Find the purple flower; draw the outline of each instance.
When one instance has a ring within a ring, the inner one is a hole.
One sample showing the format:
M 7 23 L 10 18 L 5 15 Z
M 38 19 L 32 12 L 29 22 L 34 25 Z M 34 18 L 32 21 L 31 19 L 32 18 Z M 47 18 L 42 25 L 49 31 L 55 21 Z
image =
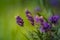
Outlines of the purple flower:
M 41 19 L 39 19 L 41 24 L 42 22 L 43 24 L 44 20 L 43 16 L 38 17 Z
M 50 30 L 51 29 L 51 25 L 49 23 L 45 22 L 43 22 L 43 24 L 41 26 L 40 31 L 42 32 L 46 32 Z
M 41 25 L 40 30 L 41 32 L 45 32 L 45 28 L 44 30 L 42 26 Z
M 41 11 L 40 7 L 36 7 L 35 10 L 36 11 Z
M 34 25 L 34 18 L 31 16 L 29 16 L 27 17 L 31 24 Z
M 36 23 L 40 22 L 39 17 L 37 14 L 34 18 L 36 22 Z
M 25 25 L 24 24 L 23 19 L 21 17 L 17 16 L 16 19 L 17 24 L 21 26 Z
M 52 15 L 49 19 L 50 22 L 56 24 L 58 22 L 59 18 L 59 16 L 57 15 L 53 16 Z
M 31 13 L 31 11 L 30 13 L 27 9 L 26 11 L 26 15 L 31 24 L 34 25 L 34 19 Z
M 35 18 L 34 18 L 37 23 L 42 23 L 44 21 L 43 16 L 40 16 L 36 15 Z
M 50 0 L 50 3 L 51 5 L 56 7 L 59 6 L 59 0 Z
M 30 11 L 27 9 L 26 8 L 25 12 L 28 17 L 30 13 L 31 16 L 32 15 Z

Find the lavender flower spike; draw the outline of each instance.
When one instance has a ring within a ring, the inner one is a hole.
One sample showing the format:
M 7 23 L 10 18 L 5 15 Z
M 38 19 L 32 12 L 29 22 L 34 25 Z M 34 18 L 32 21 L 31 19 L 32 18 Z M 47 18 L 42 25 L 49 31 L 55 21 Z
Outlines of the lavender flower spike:
M 34 19 L 31 13 L 31 11 L 30 13 L 27 9 L 26 12 L 26 16 L 28 20 L 29 20 L 32 25 L 34 25 Z
M 40 22 L 39 17 L 37 14 L 34 18 L 34 20 L 37 22 L 35 23 L 39 23 Z
M 43 16 L 40 16 L 36 15 L 34 19 L 35 19 L 36 23 L 42 23 L 44 21 Z
M 16 20 L 17 24 L 21 26 L 25 25 L 24 24 L 24 22 L 22 18 L 18 16 L 17 15 Z
M 53 15 L 55 16 L 51 16 L 49 19 L 50 22 L 54 24 L 56 24 L 58 22 L 59 18 L 59 16 L 57 15 Z
M 50 30 L 51 29 L 51 25 L 49 23 L 45 22 L 43 22 L 43 24 L 41 26 L 40 31 L 42 32 L 46 32 Z

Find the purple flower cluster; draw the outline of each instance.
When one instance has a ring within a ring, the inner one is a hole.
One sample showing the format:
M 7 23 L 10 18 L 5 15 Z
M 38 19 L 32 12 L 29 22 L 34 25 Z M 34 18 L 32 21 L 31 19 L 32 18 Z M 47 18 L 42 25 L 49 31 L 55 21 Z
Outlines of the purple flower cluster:
M 41 33 L 42 32 L 46 32 L 50 30 L 51 29 L 51 25 L 49 23 L 45 22 L 43 22 L 40 28 Z
M 16 20 L 17 24 L 21 26 L 25 25 L 24 24 L 24 22 L 22 18 L 18 16 L 17 15 Z
M 26 11 L 26 15 L 31 24 L 34 26 L 34 19 L 31 13 L 31 11 L 30 13 L 27 9 Z
M 55 16 L 51 16 L 49 19 L 50 22 L 54 24 L 56 24 L 58 22 L 59 18 L 59 16 L 57 15 L 53 15 Z
M 36 15 L 35 18 L 36 23 L 40 23 L 41 24 L 40 31 L 42 32 L 46 32 L 50 30 L 51 28 L 51 24 L 49 24 L 49 23 L 45 21 L 43 16 L 40 16 Z
M 52 26 L 52 24 L 56 24 L 58 22 L 59 18 L 59 16 L 57 15 L 50 16 L 50 18 L 48 20 L 46 19 L 41 15 L 42 16 L 36 15 L 34 16 L 36 17 L 33 17 L 30 11 L 27 10 L 25 11 L 26 15 L 27 19 L 28 19 L 33 26 L 34 26 L 35 21 L 37 22 L 35 23 L 40 23 L 40 27 L 41 25 L 40 30 L 42 32 L 47 32 L 51 30 Z M 24 22 L 22 18 L 18 16 L 16 17 L 16 21 L 18 25 L 23 26 L 24 24 Z M 40 8 L 36 9 L 37 10 Z M 48 22 L 47 23 L 47 21 L 48 21 Z
M 41 33 L 42 32 L 46 32 L 49 31 L 52 27 L 52 25 L 51 24 L 46 22 L 42 22 L 42 24 L 40 28 Z M 50 22 L 54 24 L 56 24 L 58 22 L 59 18 L 59 16 L 58 15 L 53 15 L 55 16 L 51 16 L 49 19 Z
M 35 19 L 36 23 L 39 23 L 44 21 L 43 16 L 40 16 L 36 15 L 34 19 Z

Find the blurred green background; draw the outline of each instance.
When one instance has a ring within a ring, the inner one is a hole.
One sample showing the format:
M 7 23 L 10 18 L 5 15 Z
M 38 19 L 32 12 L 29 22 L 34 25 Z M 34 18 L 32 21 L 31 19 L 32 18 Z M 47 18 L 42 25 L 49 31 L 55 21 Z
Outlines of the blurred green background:
M 38 0 L 0 0 L 0 40 L 27 40 L 27 38 L 22 34 L 27 34 L 26 30 L 31 30 L 29 31 L 36 30 L 33 28 L 35 27 L 31 25 L 27 19 L 25 15 L 25 8 L 28 8 L 31 12 L 34 8 L 35 7 L 41 5 L 39 3 L 41 2 Z M 20 26 L 16 24 L 16 21 L 15 16 L 17 16 L 17 15 L 21 16 L 23 18 L 24 22 L 24 27 L 20 27 Z
M 33 27 L 27 19 L 25 14 L 25 9 L 28 8 L 32 12 L 32 14 L 34 14 L 33 11 L 35 7 L 40 6 L 43 9 L 45 8 L 43 6 L 42 0 L 0 0 L 0 40 L 28 40 L 27 37 L 25 35 L 30 35 L 27 33 L 27 30 L 32 31 L 35 30 L 34 26 Z M 24 27 L 21 27 L 20 26 L 16 24 L 16 19 L 15 19 L 15 16 L 19 15 L 20 17 L 22 17 L 24 21 Z M 49 16 L 50 14 L 45 14 L 46 13 L 46 10 L 44 10 L 44 14 L 46 17 Z M 32 40 L 31 38 L 30 40 Z M 43 11 L 42 14 L 43 14 Z M 26 34 L 24 35 L 24 34 Z M 47 15 L 47 16 L 46 15 Z

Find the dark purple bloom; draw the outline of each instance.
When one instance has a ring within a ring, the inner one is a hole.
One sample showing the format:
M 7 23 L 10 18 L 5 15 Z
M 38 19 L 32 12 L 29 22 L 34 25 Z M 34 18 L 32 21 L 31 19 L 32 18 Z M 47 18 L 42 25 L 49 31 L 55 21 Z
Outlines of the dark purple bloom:
M 26 15 L 29 21 L 30 21 L 33 26 L 34 24 L 34 19 L 31 13 L 31 11 L 30 13 L 27 9 L 26 11 Z
M 32 15 L 30 11 L 26 9 L 25 12 L 27 17 L 28 16 L 30 15 L 31 16 Z
M 45 22 L 43 22 L 42 27 L 43 25 L 44 29 L 50 29 L 51 27 L 51 25 L 49 23 Z
M 21 26 L 25 25 L 24 24 L 24 22 L 22 18 L 18 16 L 17 15 L 16 20 L 17 24 Z
M 50 22 L 56 24 L 58 22 L 59 18 L 59 16 L 57 15 L 53 16 L 52 15 L 49 19 Z
M 51 0 L 49 1 L 51 5 L 56 7 L 60 5 L 59 2 L 59 0 Z
M 33 26 L 34 24 L 34 18 L 31 16 L 29 16 L 27 17 L 29 21 L 30 21 Z
M 51 25 L 49 23 L 45 22 L 43 22 L 43 24 L 41 26 L 40 31 L 42 32 L 46 32 L 50 30 L 51 29 Z

